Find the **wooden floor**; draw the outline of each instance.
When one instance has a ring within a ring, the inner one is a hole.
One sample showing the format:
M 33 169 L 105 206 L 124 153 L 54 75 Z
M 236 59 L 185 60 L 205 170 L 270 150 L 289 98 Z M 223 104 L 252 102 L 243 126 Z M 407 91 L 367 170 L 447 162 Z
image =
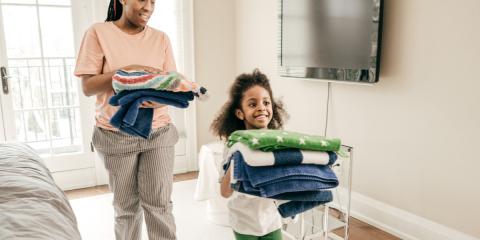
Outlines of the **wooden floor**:
M 350 218 L 350 240 L 398 240 L 401 239 L 394 236 L 365 223 L 354 218 Z M 88 188 L 66 191 L 66 194 L 69 199 L 74 199 L 92 196 L 111 192 L 110 191 L 107 185 Z M 180 174 L 174 175 L 174 182 L 188 180 L 197 178 L 199 172 L 189 172 L 191 173 Z M 343 235 L 342 231 L 334 232 L 340 236 L 344 236 Z
M 350 216 L 350 238 L 348 239 L 355 240 L 399 240 L 400 238 L 394 236 L 379 229 L 372 226 Z M 344 233 L 342 229 L 334 231 L 337 235 L 343 237 Z M 330 211 L 330 214 L 339 214 L 332 211 Z
M 70 190 L 65 192 L 69 200 L 75 199 L 93 196 L 97 195 L 111 192 L 108 187 L 108 185 L 103 185 L 101 186 L 91 187 L 82 189 Z M 198 172 L 188 172 L 190 173 L 178 174 L 174 175 L 174 179 L 173 177 L 174 182 L 196 179 L 198 176 Z

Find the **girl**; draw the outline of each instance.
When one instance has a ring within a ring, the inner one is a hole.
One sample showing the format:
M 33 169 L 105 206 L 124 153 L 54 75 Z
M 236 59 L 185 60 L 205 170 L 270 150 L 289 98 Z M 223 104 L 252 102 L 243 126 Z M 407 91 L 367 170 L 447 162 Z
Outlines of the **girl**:
M 237 130 L 252 129 L 277 129 L 282 127 L 283 123 L 283 118 L 286 114 L 280 103 L 274 101 L 272 91 L 267 77 L 256 68 L 252 74 L 243 74 L 237 77 L 230 90 L 229 97 L 229 101 L 225 104 L 217 117 L 212 124 L 211 128 L 216 136 L 226 140 L 230 134 Z M 222 179 L 221 186 L 221 193 L 223 197 L 229 198 L 228 204 L 230 223 L 234 231 L 235 238 L 238 240 L 281 240 L 281 219 L 273 200 L 269 199 L 252 196 L 232 191 L 230 184 L 231 167 Z
M 96 95 L 96 121 L 92 141 L 109 174 L 109 185 L 114 195 L 113 204 L 115 212 L 115 235 L 117 240 L 125 239 L 130 240 L 141 239 L 141 227 L 144 212 L 149 239 L 176 239 L 174 218 L 172 212 L 171 192 L 172 188 L 174 156 L 174 146 L 178 140 L 178 134 L 168 115 L 166 106 L 146 102 L 142 106 L 155 108 L 152 124 L 153 130 L 148 140 L 120 132 L 108 122 L 118 109 L 108 104 L 108 100 L 114 93 L 112 86 L 112 77 L 117 69 L 144 71 L 154 73 L 175 71 L 176 68 L 169 39 L 165 33 L 149 27 L 147 23 L 155 8 L 155 0 L 110 0 L 106 22 L 93 24 L 85 33 L 76 63 L 75 75 L 81 78 L 83 91 L 86 96 Z

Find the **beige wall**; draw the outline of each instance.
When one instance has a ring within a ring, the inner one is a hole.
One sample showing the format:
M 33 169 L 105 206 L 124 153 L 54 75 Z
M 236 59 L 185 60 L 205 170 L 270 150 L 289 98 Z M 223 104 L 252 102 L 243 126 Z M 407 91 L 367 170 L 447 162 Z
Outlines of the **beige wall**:
M 393 206 L 467 234 L 480 237 L 479 217 L 480 213 L 480 163 L 478 154 L 480 130 L 480 78 L 477 73 L 480 66 L 480 0 L 385 0 L 384 38 L 382 52 L 382 69 L 379 83 L 372 86 L 332 84 L 332 89 L 328 135 L 339 137 L 347 144 L 355 146 L 354 191 Z M 207 131 L 214 114 L 225 100 L 227 88 L 237 73 L 250 71 L 257 66 L 270 76 L 276 97 L 282 97 L 291 118 L 287 124 L 287 129 L 312 133 L 324 134 L 327 84 L 322 82 L 280 78 L 276 72 L 277 0 L 195 0 L 196 79 L 207 86 L 214 95 L 207 104 L 198 104 L 198 141 L 200 145 L 214 139 Z
M 332 120 L 332 133 L 352 142 L 358 149 L 356 170 L 357 176 L 355 190 L 371 197 L 473 236 L 480 237 L 479 215 L 480 189 L 477 171 L 480 167 L 479 156 L 475 151 L 480 144 L 480 115 L 479 102 L 480 78 L 475 73 L 480 65 L 480 16 L 477 11 L 480 7 L 480 0 L 453 1 L 415 0 L 387 1 L 385 16 L 385 33 L 380 84 L 370 88 L 361 88 L 353 86 L 335 86 Z
M 235 33 L 234 22 L 235 20 L 234 1 L 216 0 L 194 0 L 194 25 L 195 57 L 195 77 L 196 81 L 207 88 L 210 96 L 207 101 L 196 103 L 197 109 L 197 145 L 200 146 L 211 141 L 216 140 L 210 132 L 209 127 L 215 115 L 225 101 L 227 89 L 235 76 Z
M 393 206 L 465 233 L 480 237 L 480 227 L 478 219 L 480 215 L 479 156 L 476 152 L 480 145 L 480 93 L 480 78 L 477 73 L 480 66 L 480 0 L 456 0 L 386 0 L 384 35 L 380 83 L 372 86 L 333 84 L 332 89 L 328 135 L 338 137 L 356 149 L 354 172 L 354 191 Z M 277 0 L 237 0 L 236 5 L 236 68 L 237 72 L 248 71 L 254 67 L 259 67 L 271 77 L 275 94 L 283 98 L 291 117 L 287 129 L 323 134 L 325 113 L 326 83 L 301 80 L 280 78 L 276 72 L 276 22 Z

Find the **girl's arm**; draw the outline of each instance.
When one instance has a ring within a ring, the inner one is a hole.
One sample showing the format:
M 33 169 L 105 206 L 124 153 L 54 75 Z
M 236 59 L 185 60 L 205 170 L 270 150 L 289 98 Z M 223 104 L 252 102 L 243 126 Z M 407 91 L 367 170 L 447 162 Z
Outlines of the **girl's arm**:
M 221 185 L 221 193 L 222 197 L 227 198 L 231 196 L 233 194 L 233 190 L 230 185 L 231 173 L 231 164 L 227 171 L 225 175 L 222 180 Z

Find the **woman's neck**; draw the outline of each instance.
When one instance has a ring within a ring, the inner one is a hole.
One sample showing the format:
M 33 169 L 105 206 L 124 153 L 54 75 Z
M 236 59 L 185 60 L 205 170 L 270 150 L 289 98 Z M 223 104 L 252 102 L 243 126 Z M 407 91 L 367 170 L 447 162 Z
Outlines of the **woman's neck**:
M 122 16 L 121 18 L 116 21 L 113 22 L 116 26 L 124 32 L 128 34 L 135 34 L 139 33 L 144 30 L 145 27 L 139 26 L 136 25 L 132 23 L 126 18 Z

